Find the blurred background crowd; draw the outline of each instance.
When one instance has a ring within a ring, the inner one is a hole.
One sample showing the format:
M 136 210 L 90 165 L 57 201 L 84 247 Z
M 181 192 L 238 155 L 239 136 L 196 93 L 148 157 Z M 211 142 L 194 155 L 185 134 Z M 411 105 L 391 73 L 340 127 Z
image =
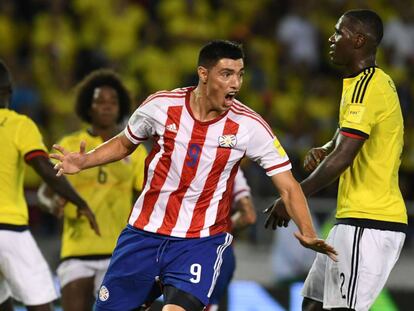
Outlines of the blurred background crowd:
M 135 106 L 154 91 L 197 84 L 196 67 L 198 51 L 209 40 L 218 38 L 234 40 L 243 44 L 246 55 L 246 71 L 244 84 L 238 98 L 263 116 L 268 121 L 292 160 L 296 177 L 300 180 L 306 175 L 301 168 L 304 155 L 313 146 L 322 145 L 331 138 L 336 129 L 342 84 L 340 71 L 328 63 L 328 39 L 334 31 L 335 23 L 345 10 L 356 8 L 371 8 L 383 17 L 385 28 L 384 38 L 378 56 L 378 65 L 393 78 L 397 87 L 405 120 L 405 143 L 401 169 L 401 186 L 405 199 L 414 200 L 414 111 L 413 107 L 414 87 L 414 13 L 414 2 L 402 0 L 304 0 L 110 0 L 1 0 L 0 5 L 0 56 L 9 65 L 14 77 L 15 90 L 11 108 L 32 117 L 42 130 L 48 148 L 64 135 L 83 126 L 74 113 L 74 85 L 92 70 L 108 66 L 118 72 L 128 87 Z M 263 172 L 254 164 L 247 162 L 243 165 L 254 195 L 259 197 L 274 196 L 274 190 Z M 37 187 L 39 182 L 35 175 L 28 173 L 26 184 L 28 189 Z M 317 195 L 329 198 L 336 198 L 336 184 Z M 32 213 L 32 223 L 45 223 L 45 215 Z M 51 220 L 48 225 L 41 230 L 56 230 Z

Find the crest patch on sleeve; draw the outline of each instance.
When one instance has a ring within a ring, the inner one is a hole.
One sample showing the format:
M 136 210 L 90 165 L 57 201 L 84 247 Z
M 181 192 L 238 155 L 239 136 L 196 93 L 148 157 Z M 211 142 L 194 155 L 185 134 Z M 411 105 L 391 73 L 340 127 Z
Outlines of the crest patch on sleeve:
M 286 153 L 284 149 L 281 145 L 277 138 L 275 136 L 273 144 L 274 144 L 274 145 L 281 157 L 285 157 L 286 155 Z
M 352 123 L 361 123 L 362 118 L 365 111 L 365 107 L 360 105 L 349 105 L 346 112 L 345 116 L 345 120 Z

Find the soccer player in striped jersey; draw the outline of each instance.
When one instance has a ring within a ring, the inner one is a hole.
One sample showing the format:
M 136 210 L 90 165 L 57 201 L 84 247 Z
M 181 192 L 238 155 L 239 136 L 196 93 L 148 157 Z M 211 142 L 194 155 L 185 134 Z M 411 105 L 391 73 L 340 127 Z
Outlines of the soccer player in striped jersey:
M 201 310 L 207 305 L 220 271 L 223 255 L 232 241 L 232 236 L 226 232 L 233 183 L 241 160 L 245 155 L 257 162 L 266 170 L 288 207 L 289 212 L 300 230 L 296 235 L 301 244 L 335 258 L 335 250 L 316 236 L 305 199 L 299 185 L 290 172 L 291 166 L 289 159 L 268 125 L 259 115 L 235 99 L 242 84 L 244 71 L 243 52 L 241 46 L 232 42 L 220 40 L 208 43 L 200 51 L 197 70 L 199 79 L 198 86 L 159 92 L 149 96 L 133 114 L 123 132 L 86 154 L 83 144 L 78 152 L 71 152 L 60 146 L 54 146 L 60 152 L 50 156 L 60 161 L 55 166 L 58 175 L 76 173 L 83 169 L 119 160 L 134 151 L 138 145 L 149 138 L 153 138 L 153 148 L 146 160 L 145 186 L 131 213 L 128 226 L 121 234 L 100 290 L 96 306 L 98 310 L 129 310 L 139 306 L 145 302 L 158 277 L 164 285 L 164 311 Z
M 389 76 L 376 66 L 376 51 L 383 34 L 383 25 L 381 19 L 375 12 L 368 10 L 354 10 L 344 13 L 335 26 L 335 33 L 329 38 L 330 46 L 330 57 L 333 63 L 344 67 L 345 71 L 339 117 L 339 129 L 332 140 L 322 147 L 312 149 L 305 159 L 304 168 L 314 172 L 301 183 L 305 195 L 310 195 L 332 182 L 340 176 L 336 215 L 337 221 L 327 239 L 339 252 L 339 261 L 334 263 L 318 255 L 315 260 L 306 280 L 303 291 L 304 298 L 303 310 L 319 310 L 326 309 L 363 311 L 369 309 L 385 284 L 388 277 L 400 254 L 404 242 L 407 225 L 407 212 L 398 184 L 398 173 L 403 143 L 403 120 L 398 97 L 393 81 Z M 288 219 L 281 201 L 277 201 L 269 218 L 269 223 L 285 224 Z
M 61 254 L 61 262 L 57 270 L 62 290 L 62 306 L 65 311 L 86 311 L 91 310 L 98 290 L 108 266 L 117 239 L 120 233 L 125 226 L 130 212 L 134 193 L 142 190 L 144 174 L 144 161 L 147 155 L 145 147 L 141 144 L 132 154 L 121 161 L 100 166 L 68 176 L 68 180 L 87 202 L 94 213 L 101 230 L 101 234 L 98 238 L 86 229 L 87 223 L 82 219 L 77 219 L 75 206 L 56 200 L 51 201 L 60 203 L 51 207 L 59 212 L 64 205 L 63 214 L 63 228 Z M 89 124 L 88 128 L 67 135 L 59 142 L 64 148 L 73 149 L 78 147 L 83 140 L 90 150 L 96 147 L 119 133 L 121 123 L 130 113 L 130 100 L 128 92 L 117 74 L 111 70 L 95 70 L 84 78 L 77 88 L 76 105 L 76 113 L 83 121 Z
M 51 302 L 57 298 L 53 280 L 49 268 L 29 230 L 27 205 L 24 198 L 23 183 L 25 167 L 24 162 L 32 166 L 35 170 L 53 190 L 77 207 L 77 216 L 84 215 L 97 234 L 99 231 L 94 216 L 87 204 L 75 191 L 65 178 L 57 178 L 52 164 L 49 160 L 40 132 L 32 120 L 11 110 L 7 109 L 11 98 L 12 86 L 10 74 L 4 63 L 0 61 L 0 139 L 2 144 L 0 162 L 0 309 L 6 311 L 13 310 L 11 297 L 23 303 L 30 311 L 41 311 L 54 310 Z M 86 229 L 92 232 L 91 228 Z

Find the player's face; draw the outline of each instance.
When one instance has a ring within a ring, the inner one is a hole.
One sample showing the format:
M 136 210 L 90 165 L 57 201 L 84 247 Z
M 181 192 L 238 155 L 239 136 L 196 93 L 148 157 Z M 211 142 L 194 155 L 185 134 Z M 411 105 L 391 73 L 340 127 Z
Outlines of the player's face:
M 223 112 L 227 110 L 232 106 L 233 100 L 239 91 L 242 85 L 244 72 L 244 64 L 242 59 L 232 60 L 234 59 L 223 58 L 216 63 L 213 67 L 209 69 L 206 79 L 206 84 L 207 96 L 211 104 L 216 111 Z
M 351 54 L 353 46 L 353 38 L 354 34 L 352 30 L 352 26 L 351 21 L 348 17 L 342 16 L 338 21 L 335 27 L 335 32 L 329 39 L 330 46 L 329 55 L 332 62 L 337 65 L 348 65 L 351 60 Z
M 90 111 L 92 120 L 92 124 L 103 128 L 113 126 L 117 123 L 117 121 L 119 114 L 119 99 L 116 90 L 111 87 L 107 86 L 103 86 L 95 88 L 93 96 L 93 100 Z

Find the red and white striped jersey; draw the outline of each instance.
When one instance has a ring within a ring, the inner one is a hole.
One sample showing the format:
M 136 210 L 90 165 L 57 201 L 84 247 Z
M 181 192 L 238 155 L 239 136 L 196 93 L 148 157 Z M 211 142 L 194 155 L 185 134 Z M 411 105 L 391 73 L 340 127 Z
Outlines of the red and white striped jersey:
M 162 91 L 149 96 L 130 118 L 124 131 L 129 140 L 136 145 L 151 137 L 154 139 L 154 145 L 145 162 L 145 186 L 130 215 L 129 224 L 139 229 L 164 235 L 192 238 L 208 236 L 226 231 L 234 181 L 241 160 L 245 155 L 260 164 L 269 176 L 291 169 L 289 159 L 268 125 L 258 114 L 235 99 L 233 106 L 223 114 L 211 121 L 201 122 L 195 119 L 189 104 L 190 96 L 193 87 Z

